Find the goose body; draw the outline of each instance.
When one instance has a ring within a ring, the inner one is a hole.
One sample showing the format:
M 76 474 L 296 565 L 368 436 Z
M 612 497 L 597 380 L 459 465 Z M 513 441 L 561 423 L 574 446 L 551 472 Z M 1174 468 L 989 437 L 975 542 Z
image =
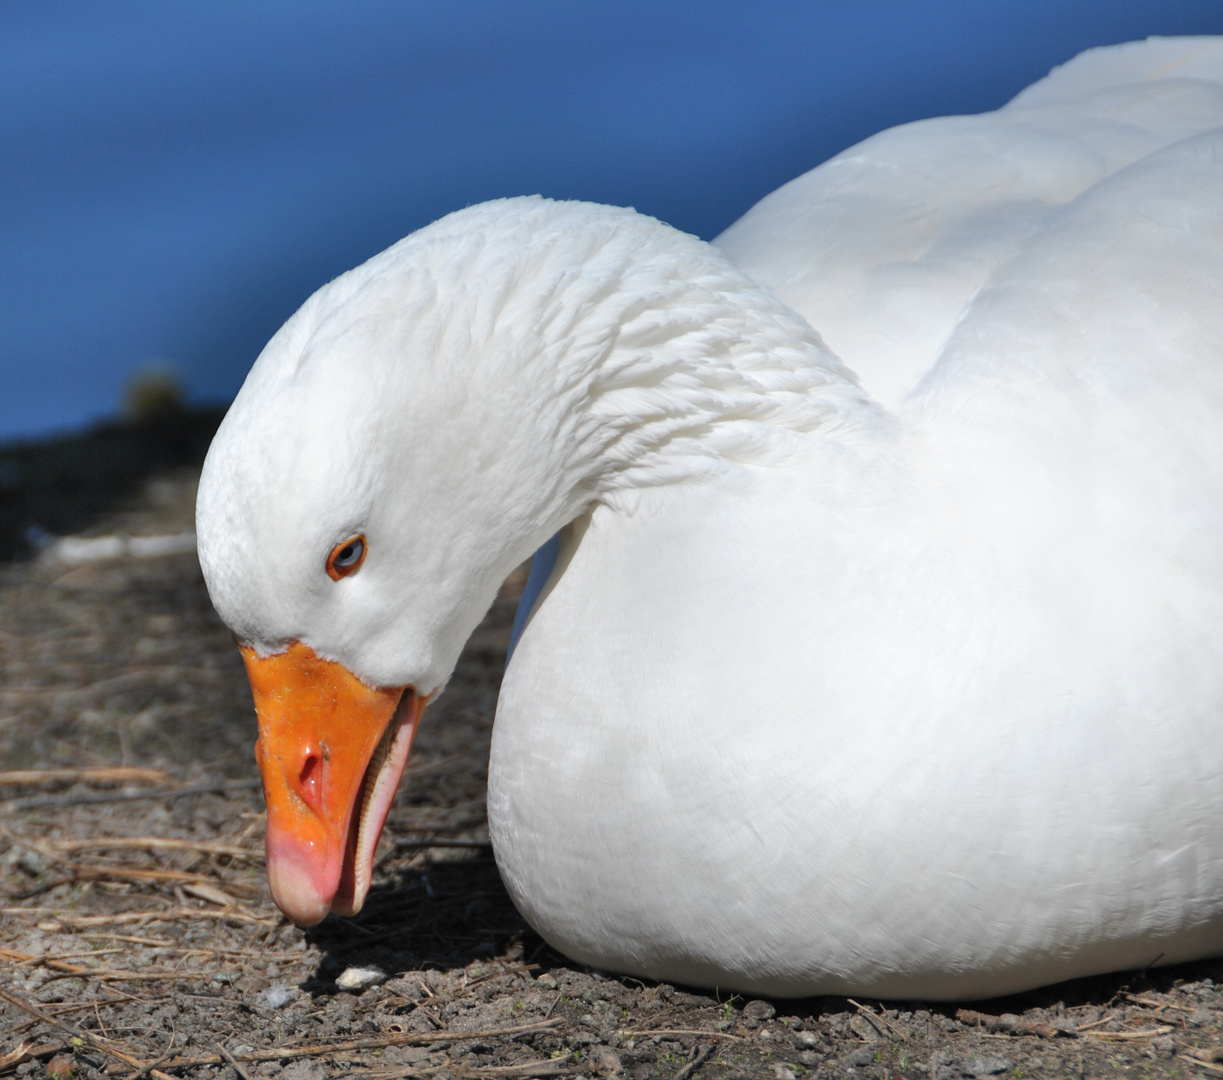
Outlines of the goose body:
M 317 292 L 264 349 L 208 454 L 197 511 L 201 560 L 215 605 L 243 643 L 259 710 L 273 894 L 298 922 L 361 906 L 373 846 L 418 718 L 509 570 L 560 529 L 557 561 L 529 598 L 498 706 L 489 772 L 489 822 L 498 863 L 515 904 L 547 940 L 577 960 L 622 972 L 760 993 L 954 998 L 999 994 L 1078 975 L 1223 953 L 1223 46 L 1218 39 L 1159 39 L 1084 54 L 991 115 L 921 122 L 878 135 L 772 194 L 710 246 L 627 210 L 525 198 L 471 207 L 422 230 Z M 362 723 L 369 731 L 350 763 L 335 749 Z M 349 722 L 342 695 L 357 695 L 373 719 Z

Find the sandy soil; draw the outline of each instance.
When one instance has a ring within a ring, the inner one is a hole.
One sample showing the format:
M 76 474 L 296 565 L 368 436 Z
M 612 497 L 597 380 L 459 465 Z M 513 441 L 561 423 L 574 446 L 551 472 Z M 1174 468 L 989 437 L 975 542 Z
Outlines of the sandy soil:
M 262 871 L 263 806 L 251 751 L 255 723 L 237 650 L 210 608 L 194 556 L 108 559 L 71 567 L 45 560 L 0 564 L 0 860 L 0 1072 L 44 1076 L 321 1080 L 326 1076 L 533 1077 L 576 1075 L 673 1078 L 766 1077 L 1193 1076 L 1223 1076 L 1223 964 L 1211 963 L 1082 981 L 1007 1000 L 956 1006 L 847 1000 L 749 1001 L 595 972 L 565 961 L 524 925 L 501 886 L 487 840 L 484 795 L 488 741 L 520 573 L 469 644 L 447 693 L 429 710 L 378 853 L 376 886 L 358 919 L 330 919 L 305 934 L 284 922 L 268 898 Z M 153 477 L 87 518 L 90 532 L 163 533 L 189 526 L 194 474 L 188 470 Z

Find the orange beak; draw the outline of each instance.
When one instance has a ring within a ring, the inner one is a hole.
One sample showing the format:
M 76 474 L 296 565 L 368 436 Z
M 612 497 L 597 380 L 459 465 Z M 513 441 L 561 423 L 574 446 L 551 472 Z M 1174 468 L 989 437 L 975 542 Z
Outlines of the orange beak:
M 255 749 L 268 811 L 266 850 L 269 885 L 275 902 L 289 918 L 302 927 L 318 923 L 331 909 L 346 916 L 359 912 L 370 884 L 374 851 L 404 768 L 425 701 L 410 687 L 370 688 L 338 662 L 323 659 L 307 646 L 296 641 L 283 653 L 260 659 L 250 647 L 241 647 L 253 693 L 259 731 Z

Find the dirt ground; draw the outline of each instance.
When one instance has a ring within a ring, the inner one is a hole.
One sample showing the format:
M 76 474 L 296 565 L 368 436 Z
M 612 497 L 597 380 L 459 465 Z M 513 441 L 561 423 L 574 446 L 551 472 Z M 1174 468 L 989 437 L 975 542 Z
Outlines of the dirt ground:
M 286 924 L 269 900 L 262 871 L 263 805 L 252 755 L 254 716 L 237 649 L 210 607 L 194 556 L 118 557 L 71 566 L 44 557 L 0 564 L 0 1007 L 0 1072 L 19 1076 L 319 1080 L 325 1077 L 537 1077 L 579 1075 L 634 1078 L 894 1077 L 1223 1076 L 1223 962 L 1081 980 L 1015 998 L 957 1006 L 842 999 L 758 1001 L 618 977 L 567 962 L 523 924 L 500 884 L 487 837 L 484 796 L 488 744 L 520 572 L 468 645 L 449 689 L 428 711 L 378 853 L 376 884 L 359 918 L 331 918 L 307 933 Z M 190 527 L 194 471 L 149 476 L 105 509 L 79 518 L 93 535 L 171 533 Z

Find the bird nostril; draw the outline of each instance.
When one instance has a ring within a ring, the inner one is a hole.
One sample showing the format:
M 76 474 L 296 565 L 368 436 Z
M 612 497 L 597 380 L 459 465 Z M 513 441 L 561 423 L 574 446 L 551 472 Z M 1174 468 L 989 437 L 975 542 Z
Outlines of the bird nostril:
M 317 802 L 319 795 L 319 787 L 321 776 L 321 761 L 318 755 L 309 753 L 304 762 L 299 777 L 299 787 L 304 798 L 311 802 Z

